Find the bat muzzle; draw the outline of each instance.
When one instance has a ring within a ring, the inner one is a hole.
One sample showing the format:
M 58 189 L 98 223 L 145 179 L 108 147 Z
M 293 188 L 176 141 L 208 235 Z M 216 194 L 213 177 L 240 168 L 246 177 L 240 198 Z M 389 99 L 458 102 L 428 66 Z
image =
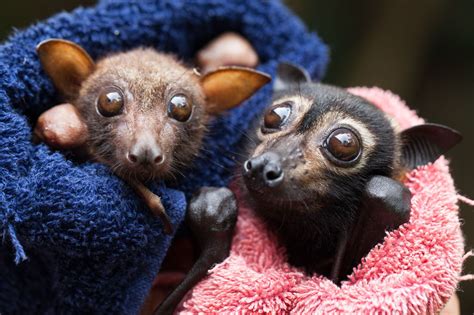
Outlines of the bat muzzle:
M 243 174 L 247 182 L 248 187 L 250 184 L 254 188 L 263 187 L 271 187 L 271 188 L 279 186 L 284 181 L 284 173 L 281 161 L 281 158 L 279 154 L 269 151 L 271 152 L 266 152 L 258 156 L 252 158 L 246 161 L 243 166 Z

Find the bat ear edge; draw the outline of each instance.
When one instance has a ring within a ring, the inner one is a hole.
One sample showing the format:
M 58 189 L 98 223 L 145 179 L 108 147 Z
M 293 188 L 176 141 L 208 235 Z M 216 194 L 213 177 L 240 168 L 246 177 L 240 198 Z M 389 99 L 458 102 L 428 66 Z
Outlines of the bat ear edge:
M 36 50 L 43 68 L 48 75 L 59 92 L 66 97 L 73 98 L 78 94 L 81 84 L 95 69 L 95 64 L 93 60 L 89 55 L 82 47 L 75 43 L 67 40 L 52 38 L 43 41 L 37 45 Z
M 212 115 L 217 115 L 225 111 L 235 107 L 244 101 L 249 98 L 265 85 L 271 81 L 271 77 L 267 74 L 250 68 L 237 66 L 231 66 L 227 67 L 221 67 L 213 71 L 207 73 L 200 78 L 201 86 L 206 97 L 206 111 Z
M 311 82 L 311 78 L 308 72 L 303 68 L 295 64 L 286 62 L 281 62 L 277 68 L 277 73 L 273 87 L 274 91 L 278 91 L 287 89 L 292 86 L 296 85 L 300 83 L 306 83 Z
M 402 147 L 402 162 L 403 166 L 413 169 L 419 166 L 434 162 L 442 155 L 462 141 L 462 135 L 456 130 L 440 124 L 427 123 L 425 124 L 417 125 L 402 131 L 401 133 Z

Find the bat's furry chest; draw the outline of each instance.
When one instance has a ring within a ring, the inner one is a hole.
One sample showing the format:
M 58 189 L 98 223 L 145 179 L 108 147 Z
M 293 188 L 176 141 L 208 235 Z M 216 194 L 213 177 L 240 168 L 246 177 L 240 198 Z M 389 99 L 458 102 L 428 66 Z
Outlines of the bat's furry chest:
M 341 236 L 347 231 L 353 222 L 354 214 L 358 209 L 358 205 L 346 206 L 339 205 L 334 207 L 328 207 L 313 211 L 293 213 L 288 213 L 279 219 L 271 218 L 266 218 L 267 222 L 278 237 L 280 243 L 285 247 L 289 263 L 293 266 L 301 268 L 309 275 L 317 274 L 330 277 Z
M 282 241 L 286 243 L 285 247 L 287 251 L 288 262 L 293 266 L 301 268 L 310 276 L 314 274 L 322 275 L 328 277 L 330 277 L 336 251 L 335 243 L 323 245 L 319 243 L 317 239 L 311 240 L 306 240 L 296 243 L 293 241 L 289 241 L 283 236 L 281 236 Z M 313 240 L 316 244 L 312 243 Z

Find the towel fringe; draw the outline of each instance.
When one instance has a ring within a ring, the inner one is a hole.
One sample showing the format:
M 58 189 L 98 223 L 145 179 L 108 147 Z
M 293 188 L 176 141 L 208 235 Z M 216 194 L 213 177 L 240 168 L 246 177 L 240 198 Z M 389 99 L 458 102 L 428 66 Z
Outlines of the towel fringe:
M 457 199 L 467 205 L 474 207 L 474 200 L 468 198 L 459 194 L 457 194 Z
M 462 258 L 463 264 L 465 261 L 465 260 L 469 258 L 474 256 L 474 250 L 469 250 L 471 251 L 466 252 Z
M 467 274 L 459 277 L 459 280 L 460 282 L 465 281 L 469 281 L 474 280 L 474 274 Z M 471 251 L 466 252 L 462 258 L 462 259 L 463 264 L 468 258 L 473 257 L 474 257 L 474 250 L 469 250 Z
M 474 280 L 474 274 L 465 274 L 467 275 L 460 276 L 459 279 L 460 282 L 466 281 L 470 281 Z
M 5 203 L 6 197 L 4 193 L 0 192 L 0 199 L 5 207 L 4 211 L 5 215 L 0 223 L 0 231 L 3 229 L 2 238 L 4 242 L 7 238 L 7 234 L 10 238 L 15 252 L 15 258 L 14 260 L 17 265 L 26 260 L 27 258 L 23 246 L 19 240 L 14 227 L 14 223 L 19 221 L 16 214 L 13 212 L 7 203 Z
M 10 222 L 7 226 L 8 230 L 8 233 L 11 239 L 12 244 L 15 250 L 15 262 L 17 265 L 26 260 L 27 258 L 24 249 L 19 240 L 16 234 L 16 232 L 12 224 Z

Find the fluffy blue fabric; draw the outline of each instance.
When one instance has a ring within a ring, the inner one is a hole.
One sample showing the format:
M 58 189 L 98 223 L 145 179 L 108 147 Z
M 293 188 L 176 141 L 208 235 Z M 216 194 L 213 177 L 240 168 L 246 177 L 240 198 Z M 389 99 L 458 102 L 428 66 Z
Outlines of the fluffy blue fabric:
M 91 8 L 80 8 L 70 13 L 62 13 L 14 35 L 0 47 L 0 225 L 2 245 L 0 252 L 0 314 L 56 313 L 67 314 L 136 314 L 169 247 L 171 237 L 163 235 L 160 221 L 151 215 L 128 186 L 112 174 L 106 166 L 94 163 L 77 164 L 68 159 L 68 153 L 54 152 L 43 144 L 33 145 L 31 141 L 32 127 L 38 115 L 57 102 L 53 86 L 41 69 L 34 47 L 42 40 L 53 37 L 69 39 L 80 44 L 95 58 L 111 52 L 139 46 L 151 46 L 163 51 L 173 52 L 187 61 L 210 39 L 225 31 L 238 31 L 251 41 L 261 57 L 261 70 L 273 73 L 279 61 L 290 61 L 302 65 L 316 78 L 320 78 L 327 62 L 327 49 L 314 34 L 309 33 L 298 19 L 278 1 L 159 0 L 151 1 L 106 0 Z M 160 195 L 175 227 L 183 221 L 186 205 L 185 197 L 202 185 L 220 186 L 228 184 L 235 162 L 234 152 L 252 118 L 260 112 L 270 98 L 271 88 L 266 87 L 248 102 L 213 123 L 210 134 L 206 140 L 206 150 L 177 190 L 158 183 L 151 188 Z

